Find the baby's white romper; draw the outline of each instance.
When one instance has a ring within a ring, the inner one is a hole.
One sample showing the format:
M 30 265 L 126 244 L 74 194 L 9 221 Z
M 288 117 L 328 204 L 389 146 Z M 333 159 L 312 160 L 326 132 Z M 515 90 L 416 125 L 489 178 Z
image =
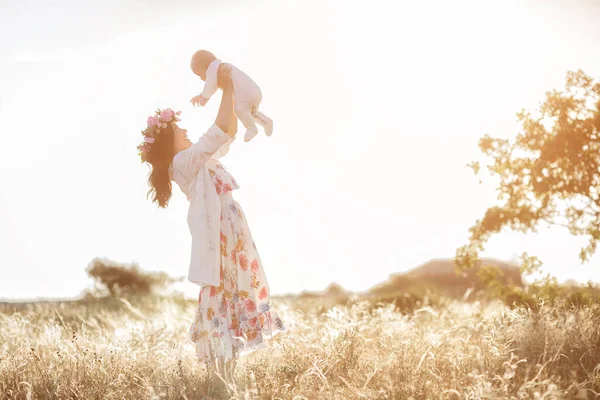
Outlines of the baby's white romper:
M 231 76 L 233 87 L 233 93 L 235 104 L 234 110 L 235 114 L 247 129 L 243 139 L 247 142 L 254 138 L 258 132 L 257 123 L 263 127 L 267 136 L 272 135 L 273 124 L 272 120 L 258 110 L 262 99 L 262 93 L 260 87 L 246 74 L 235 66 L 231 65 Z M 218 80 L 217 76 L 218 68 L 222 61 L 216 58 L 207 68 L 205 84 L 201 96 L 208 100 L 218 90 Z

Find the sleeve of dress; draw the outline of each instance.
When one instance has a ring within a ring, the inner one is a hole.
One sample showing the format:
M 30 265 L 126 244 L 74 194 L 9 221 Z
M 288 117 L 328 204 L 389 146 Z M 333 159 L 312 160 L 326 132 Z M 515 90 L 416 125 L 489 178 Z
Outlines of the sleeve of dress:
M 206 133 L 203 134 L 199 141 L 192 145 L 191 151 L 195 162 L 203 162 L 207 160 L 220 150 L 223 145 L 227 144 L 227 151 L 232 138 L 228 135 L 215 124 L 213 124 Z
M 218 69 L 218 65 L 219 64 L 215 63 L 216 67 L 212 65 L 209 66 L 206 73 L 206 79 L 203 91 L 200 95 L 206 99 L 210 99 L 216 92 L 218 88 L 218 75 L 217 77 Z
M 230 148 L 230 146 L 234 139 L 233 138 L 229 138 L 229 140 L 225 143 L 214 153 L 212 157 L 216 159 L 219 159 L 227 154 Z

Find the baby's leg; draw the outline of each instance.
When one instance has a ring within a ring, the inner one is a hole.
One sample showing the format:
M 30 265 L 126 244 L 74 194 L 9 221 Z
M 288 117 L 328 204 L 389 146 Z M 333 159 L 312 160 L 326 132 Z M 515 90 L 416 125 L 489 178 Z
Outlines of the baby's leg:
M 256 125 L 250 108 L 251 106 L 247 103 L 235 103 L 235 113 L 245 127 L 246 128 L 246 132 L 244 136 L 244 141 L 248 142 L 254 138 L 258 132 L 258 129 Z
M 258 110 L 253 113 L 253 115 L 254 121 L 263 127 L 267 136 L 271 136 L 271 135 L 273 131 L 273 121 L 264 114 Z

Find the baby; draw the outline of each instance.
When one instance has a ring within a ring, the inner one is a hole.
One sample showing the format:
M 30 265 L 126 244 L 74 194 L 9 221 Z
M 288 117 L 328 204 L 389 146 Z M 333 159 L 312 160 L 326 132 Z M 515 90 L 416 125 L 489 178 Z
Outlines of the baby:
M 248 142 L 257 135 L 258 129 L 255 122 L 262 126 L 267 136 L 271 136 L 273 129 L 273 124 L 272 120 L 259 111 L 259 106 L 262 99 L 262 94 L 261 90 L 255 82 L 246 74 L 231 64 L 227 64 L 231 66 L 231 78 L 233 86 L 234 104 L 234 111 L 236 115 L 246 128 L 246 132 L 244 136 L 244 141 Z M 218 89 L 217 73 L 219 65 L 223 63 L 207 50 L 199 50 L 194 53 L 191 60 L 191 70 L 205 82 L 204 88 L 201 94 L 190 99 L 192 104 L 204 106 L 210 98 Z

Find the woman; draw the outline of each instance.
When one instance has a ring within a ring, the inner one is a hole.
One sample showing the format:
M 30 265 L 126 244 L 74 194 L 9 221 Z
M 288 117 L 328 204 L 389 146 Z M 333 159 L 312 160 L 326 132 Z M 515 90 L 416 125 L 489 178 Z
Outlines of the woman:
M 241 207 L 232 196 L 232 191 L 238 188 L 238 184 L 217 159 L 227 152 L 237 130 L 237 119 L 233 113 L 232 83 L 230 77 L 230 67 L 223 63 L 218 72 L 219 85 L 223 90 L 221 102 L 215 122 L 194 145 L 187 137 L 187 131 L 178 126 L 180 112 L 175 113 L 170 109 L 158 110 L 155 115 L 148 118 L 148 128 L 143 131 L 144 141 L 138 148 L 143 162 L 147 162 L 152 166 L 148 181 L 150 188 L 149 195 L 161 207 L 166 207 L 171 196 L 171 181 L 175 181 L 190 201 L 188 224 L 192 237 L 192 252 L 188 279 L 200 285 L 197 311 L 188 335 L 196 345 L 196 356 L 207 364 L 209 372 L 215 368 L 224 372 L 225 379 L 232 381 L 237 360 L 252 351 L 267 346 L 265 340 L 286 329 L 275 311 L 271 309 L 270 292 L 260 258 Z

